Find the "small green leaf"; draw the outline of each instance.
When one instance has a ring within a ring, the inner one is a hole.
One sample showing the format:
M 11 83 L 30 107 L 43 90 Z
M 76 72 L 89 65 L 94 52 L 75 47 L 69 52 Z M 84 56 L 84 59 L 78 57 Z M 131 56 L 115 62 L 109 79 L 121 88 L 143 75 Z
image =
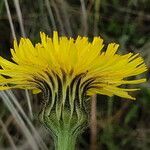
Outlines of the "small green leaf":
M 138 106 L 136 105 L 134 105 L 130 110 L 126 116 L 125 121 L 124 120 L 125 124 L 128 124 L 129 123 L 131 119 L 135 118 L 137 114 Z

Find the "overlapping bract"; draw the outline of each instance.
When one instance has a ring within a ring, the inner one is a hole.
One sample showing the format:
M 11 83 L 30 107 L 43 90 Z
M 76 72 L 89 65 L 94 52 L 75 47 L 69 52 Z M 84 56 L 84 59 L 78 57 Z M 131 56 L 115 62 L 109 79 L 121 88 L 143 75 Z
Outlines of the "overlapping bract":
M 49 77 L 54 73 L 58 75 L 62 80 L 64 75 L 66 76 L 66 80 L 68 85 L 71 83 L 72 79 L 81 74 L 84 74 L 84 76 L 81 80 L 82 83 L 91 79 L 93 79 L 91 84 L 87 90 L 87 95 L 92 95 L 97 93 L 106 95 L 110 96 L 117 95 L 124 98 L 135 99 L 129 95 L 127 91 L 133 91 L 138 89 L 131 89 L 121 88 L 121 85 L 128 84 L 138 84 L 146 81 L 144 79 L 132 80 L 128 80 L 128 78 L 142 73 L 146 71 L 147 69 L 142 58 L 137 54 L 130 53 L 123 55 L 116 54 L 119 45 L 114 43 L 110 43 L 107 47 L 106 51 L 102 50 L 104 45 L 103 44 L 103 40 L 99 37 L 94 37 L 93 41 L 89 42 L 87 37 L 82 37 L 78 36 L 77 39 L 70 38 L 64 37 L 66 36 L 59 37 L 57 32 L 53 32 L 53 38 L 50 38 L 43 33 L 40 33 L 41 37 L 41 43 L 39 43 L 34 46 L 29 39 L 22 38 L 18 46 L 16 41 L 14 41 L 14 49 L 11 49 L 12 61 L 9 61 L 1 57 L 0 58 L 0 64 L 2 68 L 0 70 L 0 90 L 4 90 L 12 88 L 30 89 L 35 92 L 39 92 L 40 90 L 37 85 L 36 79 L 44 80 L 45 81 L 50 82 Z

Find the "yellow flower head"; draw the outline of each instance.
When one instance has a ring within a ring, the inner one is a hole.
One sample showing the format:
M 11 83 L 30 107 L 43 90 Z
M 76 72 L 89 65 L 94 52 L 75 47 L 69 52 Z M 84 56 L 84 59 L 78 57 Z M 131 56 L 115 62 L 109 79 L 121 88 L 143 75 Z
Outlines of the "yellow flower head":
M 132 80 L 128 80 L 128 78 L 142 73 L 147 70 L 142 58 L 137 54 L 130 53 L 123 55 L 116 54 L 119 45 L 114 43 L 110 43 L 107 47 L 106 51 L 102 51 L 103 47 L 103 40 L 99 37 L 94 37 L 93 41 L 89 42 L 87 37 L 82 37 L 78 36 L 77 39 L 70 38 L 64 37 L 66 36 L 59 37 L 57 32 L 53 32 L 53 38 L 49 38 L 48 36 L 43 33 L 40 33 L 41 39 L 41 43 L 39 43 L 34 46 L 29 39 L 25 38 L 21 38 L 19 45 L 14 40 L 14 49 L 11 49 L 12 61 L 9 61 L 1 57 L 0 58 L 0 63 L 1 67 L 0 72 L 0 90 L 3 90 L 12 88 L 31 89 L 34 93 L 42 91 L 46 98 L 52 97 L 54 103 L 56 98 L 61 97 L 62 101 L 65 101 L 65 99 L 77 99 L 81 100 L 83 96 L 90 96 L 97 93 L 106 95 L 111 96 L 115 95 L 126 98 L 135 99 L 128 94 L 129 91 L 133 91 L 138 89 L 130 89 L 122 88 L 121 85 L 128 84 L 136 84 L 140 83 L 145 82 L 145 79 Z

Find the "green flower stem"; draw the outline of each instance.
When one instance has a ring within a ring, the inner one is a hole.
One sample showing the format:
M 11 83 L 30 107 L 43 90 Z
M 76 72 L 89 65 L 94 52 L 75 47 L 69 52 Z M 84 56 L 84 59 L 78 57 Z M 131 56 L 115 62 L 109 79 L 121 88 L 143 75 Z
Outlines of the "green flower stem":
M 76 135 L 72 135 L 72 134 L 69 129 L 65 128 L 66 129 L 62 129 L 62 131 L 56 136 L 58 137 L 54 139 L 55 146 L 56 150 L 75 150 L 76 140 L 77 136 Z

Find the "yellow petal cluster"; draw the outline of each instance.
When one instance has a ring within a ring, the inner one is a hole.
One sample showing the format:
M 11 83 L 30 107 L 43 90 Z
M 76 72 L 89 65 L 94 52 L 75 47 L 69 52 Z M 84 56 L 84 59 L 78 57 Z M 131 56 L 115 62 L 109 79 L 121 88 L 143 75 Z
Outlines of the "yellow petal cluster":
M 0 58 L 0 63 L 1 67 L 0 72 L 0 90 L 4 90 L 12 88 L 30 89 L 34 91 L 35 93 L 41 91 L 40 84 L 38 87 L 36 80 L 42 80 L 52 86 L 50 78 L 55 78 L 55 75 L 59 76 L 63 80 L 65 75 L 66 82 L 64 86 L 69 86 L 73 79 L 82 74 L 82 77 L 80 82 L 83 83 L 87 81 L 91 81 L 85 90 L 86 90 L 87 95 L 92 95 L 97 93 L 106 95 L 111 96 L 115 95 L 126 98 L 135 99 L 128 94 L 129 91 L 133 91 L 138 89 L 132 89 L 122 88 L 122 85 L 131 84 L 138 84 L 146 81 L 143 79 L 134 80 L 134 76 L 138 75 L 146 71 L 147 69 L 142 58 L 137 54 L 130 53 L 123 55 L 116 54 L 119 44 L 111 43 L 108 45 L 106 50 L 102 50 L 104 46 L 103 41 L 100 37 L 94 37 L 93 41 L 89 42 L 87 37 L 82 37 L 78 36 L 76 39 L 68 38 L 64 36 L 58 37 L 58 34 L 55 30 L 52 38 L 48 37 L 45 33 L 40 32 L 41 39 L 41 43 L 38 43 L 34 46 L 30 40 L 26 38 L 22 38 L 18 44 L 14 40 L 14 47 L 11 51 L 12 59 L 13 60 L 9 61 L 1 57 Z M 132 77 L 133 80 L 129 80 L 128 77 Z

